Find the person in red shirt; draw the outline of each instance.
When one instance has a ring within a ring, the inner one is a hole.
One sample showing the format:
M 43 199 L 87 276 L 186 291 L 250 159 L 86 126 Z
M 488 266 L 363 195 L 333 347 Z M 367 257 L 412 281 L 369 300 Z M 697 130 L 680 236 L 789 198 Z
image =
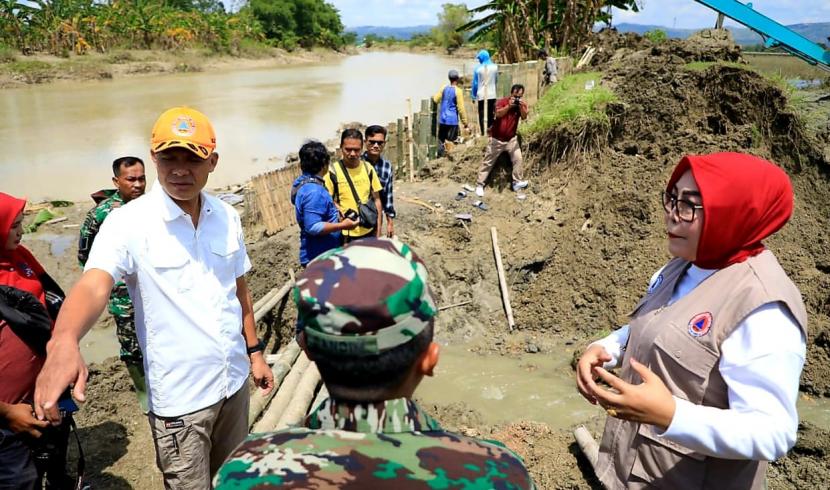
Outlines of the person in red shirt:
M 0 192 L 0 488 L 27 489 L 42 485 L 41 478 L 47 479 L 47 488 L 59 488 L 65 481 L 65 459 L 67 438 L 59 437 L 57 452 L 63 454 L 49 462 L 51 470 L 37 465 L 31 449 L 46 431 L 55 431 L 59 428 L 49 428 L 49 422 L 38 420 L 34 415 L 32 403 L 36 378 L 45 360 L 45 346 L 50 337 L 53 321 L 47 309 L 51 307 L 55 308 L 64 294 L 28 250 L 20 244 L 23 233 L 23 211 L 26 201 Z
M 500 155 L 505 151 L 509 154 L 512 164 L 512 190 L 518 191 L 527 187 L 528 183 L 523 176 L 523 160 L 517 134 L 519 119 L 526 120 L 528 115 L 528 106 L 522 98 L 524 94 L 524 85 L 516 84 L 511 87 L 511 95 L 498 100 L 496 104 L 495 121 L 490 131 L 490 137 L 483 162 L 478 172 L 476 191 L 477 196 L 482 197 L 484 193 L 484 187 L 491 171 Z

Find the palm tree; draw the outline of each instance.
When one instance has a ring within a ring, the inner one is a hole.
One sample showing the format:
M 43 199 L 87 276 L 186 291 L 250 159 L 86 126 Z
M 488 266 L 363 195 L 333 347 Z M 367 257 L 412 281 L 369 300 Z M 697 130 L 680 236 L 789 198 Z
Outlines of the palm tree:
M 609 15 L 602 10 L 607 7 L 613 7 L 624 10 L 639 11 L 638 0 L 492 0 L 485 4 L 469 11 L 473 14 L 485 14 L 480 18 L 472 21 L 460 27 L 458 31 L 471 32 L 470 40 L 474 42 L 490 39 L 495 42 L 504 61 L 510 63 L 533 57 L 540 46 L 548 47 L 552 44 L 566 51 L 578 49 L 598 21 L 607 21 Z

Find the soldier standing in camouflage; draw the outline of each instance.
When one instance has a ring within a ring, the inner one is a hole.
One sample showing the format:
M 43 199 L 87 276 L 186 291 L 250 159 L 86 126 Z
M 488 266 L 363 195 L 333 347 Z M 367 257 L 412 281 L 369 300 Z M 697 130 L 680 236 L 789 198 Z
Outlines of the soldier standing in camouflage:
M 409 247 L 394 239 L 366 239 L 324 253 L 309 264 L 293 291 L 298 310 L 299 342 L 310 358 L 315 361 L 331 397 L 314 410 L 301 428 L 252 435 L 235 450 L 220 469 L 213 483 L 217 489 L 280 488 L 340 488 L 534 489 L 534 484 L 520 458 L 498 442 L 484 441 L 448 432 L 412 401 L 412 395 L 424 376 L 431 376 L 438 360 L 439 345 L 432 341 L 436 308 L 427 282 L 428 276 L 424 264 Z
M 85 266 L 94 240 L 102 224 L 112 210 L 120 207 L 124 204 L 143 195 L 146 187 L 145 169 L 143 161 L 137 157 L 125 156 L 117 159 L 112 163 L 113 176 L 112 181 L 116 188 L 98 191 L 91 196 L 97 205 L 89 211 L 81 228 L 78 250 L 78 259 L 81 267 Z M 131 378 L 143 412 L 147 413 L 148 409 L 143 357 L 137 340 L 134 319 L 134 309 L 126 285 L 123 281 L 116 283 L 112 291 L 108 305 L 108 310 L 115 320 L 117 336 L 120 344 L 120 358 L 125 363 Z

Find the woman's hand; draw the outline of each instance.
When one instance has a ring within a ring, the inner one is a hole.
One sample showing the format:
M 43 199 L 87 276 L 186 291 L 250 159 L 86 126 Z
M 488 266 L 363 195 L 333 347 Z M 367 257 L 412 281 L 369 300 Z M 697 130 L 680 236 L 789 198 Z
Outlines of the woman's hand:
M 596 377 L 592 372 L 593 368 L 600 367 L 605 363 L 612 360 L 612 356 L 601 345 L 595 344 L 589 346 L 577 362 L 576 373 L 576 379 L 578 390 L 586 400 L 593 404 L 597 403 L 594 393 L 597 388 L 595 382 Z
M 644 381 L 640 384 L 634 385 L 626 382 L 599 366 L 593 368 L 593 372 L 616 391 L 598 389 L 594 391 L 594 395 L 599 402 L 611 416 L 625 420 L 653 425 L 664 431 L 669 427 L 674 416 L 676 405 L 674 398 L 661 379 L 647 367 L 631 358 L 631 367 Z

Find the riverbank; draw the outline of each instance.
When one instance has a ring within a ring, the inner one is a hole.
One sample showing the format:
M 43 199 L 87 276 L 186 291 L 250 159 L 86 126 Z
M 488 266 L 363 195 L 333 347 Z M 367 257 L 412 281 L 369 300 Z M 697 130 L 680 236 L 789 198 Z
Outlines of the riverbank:
M 16 55 L 0 62 L 0 89 L 6 89 L 66 81 L 100 81 L 153 75 L 211 71 L 229 71 L 326 62 L 346 56 L 355 51 L 341 52 L 324 49 L 286 51 L 282 49 L 263 46 L 257 46 L 241 52 L 236 56 L 215 53 L 208 50 L 195 49 L 172 51 L 146 50 L 116 50 L 106 54 L 96 53 L 81 55 L 72 55 L 66 58 L 40 54 L 30 56 Z

